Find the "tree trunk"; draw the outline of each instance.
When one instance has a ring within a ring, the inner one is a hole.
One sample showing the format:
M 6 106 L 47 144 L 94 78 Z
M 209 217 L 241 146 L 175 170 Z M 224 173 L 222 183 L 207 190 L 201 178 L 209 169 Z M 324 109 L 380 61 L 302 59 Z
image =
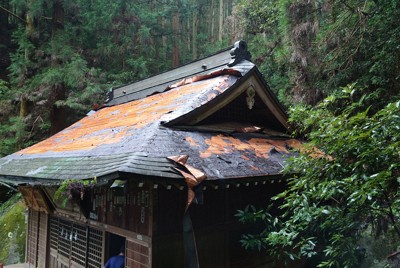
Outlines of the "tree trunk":
M 9 10 L 9 1 L 3 3 L 3 1 L 0 1 L 0 5 L 4 8 L 0 8 L 0 13 L 1 11 L 2 15 L 0 15 L 0 37 L 2 37 L 3 33 L 8 30 L 9 22 L 9 12 L 5 12 Z M 2 41 L 1 39 L 0 41 Z
M 28 38 L 32 38 L 34 35 L 35 31 L 34 22 L 32 17 L 29 12 L 27 12 L 25 18 L 26 16 L 26 25 L 25 30 L 26 28 L 26 35 Z
M 179 44 L 180 36 L 179 32 L 180 26 L 180 15 L 178 12 L 174 14 L 172 18 L 172 25 L 174 36 L 173 44 L 172 59 L 172 67 L 176 67 L 179 66 L 180 62 L 180 55 Z
M 54 3 L 53 10 L 53 27 L 52 31 L 53 37 L 57 30 L 63 30 L 64 28 L 64 20 L 65 16 L 64 13 L 64 9 L 60 0 L 56 0 Z
M 10 48 L 11 44 L 11 33 L 10 29 L 12 28 L 10 20 L 15 18 L 9 13 L 9 1 L 0 1 L 0 5 L 4 8 L 2 9 L 0 8 L 0 22 L 0 44 L 3 46 L 0 46 L 0 79 L 8 81 L 8 73 L 7 69 L 11 63 L 9 54 L 11 50 Z
M 25 16 L 25 31 L 26 37 L 32 41 L 35 39 L 35 34 L 36 36 L 35 29 L 34 20 L 29 11 L 28 11 Z M 29 114 L 28 107 L 28 100 L 27 96 L 24 92 L 20 97 L 19 110 L 19 116 L 20 118 L 24 118 Z M 31 53 L 31 51 L 30 51 L 26 48 L 24 52 L 24 56 L 26 60 L 29 60 Z M 29 6 L 30 1 L 27 5 Z
M 197 45 L 197 41 L 198 23 L 198 15 L 199 9 L 198 9 L 194 11 L 192 15 L 192 60 L 197 59 L 198 55 Z M 195 1 L 195 0 L 193 2 L 194 5 Z
M 19 117 L 21 118 L 25 118 L 28 114 L 28 100 L 25 94 L 23 94 L 20 96 L 19 111 Z
M 66 108 L 62 106 L 57 106 L 55 103 L 59 100 L 63 100 L 67 99 L 65 86 L 63 82 L 58 82 L 52 86 L 52 90 L 49 102 L 52 106 L 50 114 L 51 132 L 53 134 L 58 132 L 67 126 L 67 115 Z M 53 7 L 53 20 L 52 37 L 54 38 L 57 34 L 61 34 L 64 29 L 64 9 L 61 0 L 55 0 Z M 51 66 L 54 67 L 60 63 L 57 60 L 57 55 L 53 55 L 51 58 Z
M 220 42 L 222 42 L 223 33 L 223 29 L 224 13 L 224 0 L 220 0 L 219 3 L 219 23 L 218 40 Z
M 215 15 L 214 0 L 211 1 L 210 11 L 210 15 L 211 15 L 210 19 L 211 25 L 210 30 L 210 34 L 211 42 L 213 43 L 215 40 L 214 36 L 215 34 L 215 22 L 214 24 L 215 19 Z
M 315 2 L 313 1 L 304 0 L 302 1 L 293 3 L 289 6 L 288 15 L 289 17 L 291 30 L 290 37 L 292 45 L 292 53 L 291 62 L 294 63 L 296 75 L 293 90 L 293 96 L 295 101 L 310 104 L 316 104 L 321 98 L 321 92 L 315 87 L 316 73 L 320 64 L 318 56 L 314 53 L 312 49 L 318 29 L 318 20 L 314 11 L 315 9 Z M 304 14 L 301 16 L 297 15 L 299 14 Z
M 162 36 L 162 47 L 165 49 L 163 50 L 166 51 L 167 45 L 167 36 L 164 34 L 167 30 L 166 24 L 166 20 L 165 17 L 162 17 L 161 23 L 162 33 L 161 32 Z M 165 60 L 166 53 L 164 51 L 164 60 Z
M 166 27 L 166 20 L 164 16 L 162 16 L 157 20 L 159 20 L 159 24 L 161 27 L 160 36 L 161 36 L 158 42 L 159 44 L 159 46 L 157 46 L 158 54 L 157 58 L 164 62 L 166 62 L 166 58 L 167 52 L 166 54 L 167 46 L 167 37 L 165 34 L 167 30 Z M 157 64 L 157 71 L 159 71 L 159 64 Z

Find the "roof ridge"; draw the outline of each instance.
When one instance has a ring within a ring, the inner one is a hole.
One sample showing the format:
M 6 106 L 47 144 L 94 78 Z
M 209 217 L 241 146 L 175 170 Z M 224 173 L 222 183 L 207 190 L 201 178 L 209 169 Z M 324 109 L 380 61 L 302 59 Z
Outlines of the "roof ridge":
M 156 76 L 172 71 L 186 66 L 203 60 L 213 56 L 216 55 L 217 55 L 223 52 L 230 51 L 234 46 L 232 45 L 230 46 L 222 49 L 218 51 L 203 57 L 200 57 L 194 60 L 188 62 L 184 64 L 159 72 L 152 75 L 149 75 L 139 80 L 133 82 L 129 82 L 125 84 L 118 86 L 110 88 L 112 89 L 116 89 L 129 85 L 148 79 L 153 77 Z
M 140 99 L 158 92 L 162 92 L 170 85 L 180 81 L 185 78 L 201 75 L 205 75 L 211 72 L 219 70 L 224 67 L 235 69 L 234 66 L 244 61 L 249 62 L 251 56 L 247 49 L 247 45 L 245 41 L 238 41 L 233 46 L 210 55 L 201 59 L 196 60 L 180 66 L 135 82 L 112 88 L 110 90 L 107 94 L 107 99 L 104 106 L 112 106 L 132 101 L 133 100 Z M 245 72 L 246 68 L 243 69 Z

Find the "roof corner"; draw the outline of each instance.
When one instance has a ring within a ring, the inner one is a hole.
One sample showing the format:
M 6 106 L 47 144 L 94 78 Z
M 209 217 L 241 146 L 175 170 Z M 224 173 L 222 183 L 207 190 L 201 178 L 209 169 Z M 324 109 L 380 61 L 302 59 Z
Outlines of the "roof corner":
M 245 41 L 241 40 L 236 42 L 235 41 L 234 47 L 230 50 L 231 58 L 232 58 L 230 62 L 226 65 L 229 67 L 231 67 L 235 65 L 243 60 L 251 61 L 251 54 L 248 50 L 247 44 Z

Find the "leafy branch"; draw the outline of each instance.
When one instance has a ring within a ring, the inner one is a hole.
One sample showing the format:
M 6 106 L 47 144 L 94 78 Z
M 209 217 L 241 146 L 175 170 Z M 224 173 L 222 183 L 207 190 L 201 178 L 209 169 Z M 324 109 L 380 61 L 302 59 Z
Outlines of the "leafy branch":
M 91 180 L 78 180 L 74 179 L 68 180 L 63 181 L 56 191 L 54 195 L 54 200 L 57 200 L 62 201 L 62 205 L 65 206 L 67 201 L 72 201 L 83 200 L 85 194 L 88 190 L 93 188 L 97 182 L 97 178 L 95 177 Z
M 264 247 L 272 254 L 278 258 L 286 257 L 290 260 L 301 259 L 316 259 L 319 267 L 369 267 L 359 249 L 369 247 L 365 237 L 372 237 L 376 241 L 390 240 L 379 257 L 383 260 L 400 245 L 398 222 L 400 218 L 400 205 L 398 192 L 400 171 L 399 167 L 400 157 L 398 150 L 400 143 L 400 99 L 373 113 L 368 103 L 377 96 L 363 95 L 363 90 L 354 85 L 349 85 L 326 99 L 315 108 L 301 106 L 292 110 L 291 120 L 299 123 L 301 129 L 307 132 L 310 146 L 317 148 L 330 157 L 312 155 L 305 150 L 297 157 L 290 160 L 287 172 L 294 175 L 288 181 L 287 189 L 272 199 L 281 202 L 281 214 L 273 213 L 270 209 L 258 210 L 251 208 L 240 211 L 237 215 L 242 222 L 262 221 L 266 227 L 258 234 L 247 234 L 243 236 L 242 243 L 245 247 L 259 249 Z M 338 109 L 338 103 L 346 105 Z
M 26 23 L 24 19 L 21 18 L 21 17 L 7 9 L 2 6 L 0 6 L 0 10 L 2 10 L 7 13 L 18 19 L 19 21 L 25 24 Z

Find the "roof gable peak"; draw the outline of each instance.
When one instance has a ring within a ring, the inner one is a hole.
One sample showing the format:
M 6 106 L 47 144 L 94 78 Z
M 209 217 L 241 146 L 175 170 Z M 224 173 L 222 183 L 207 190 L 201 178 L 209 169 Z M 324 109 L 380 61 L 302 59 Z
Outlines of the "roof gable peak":
M 239 126 L 245 127 L 255 126 L 261 129 L 268 129 L 277 131 L 283 133 L 287 131 L 288 127 L 286 114 L 266 85 L 259 74 L 255 69 L 250 71 L 243 77 L 237 77 L 227 76 L 219 81 L 217 86 L 207 87 L 193 99 L 189 99 L 181 108 L 163 118 L 162 122 L 163 126 L 188 129 L 212 129 L 217 130 L 219 125 L 226 130 L 228 121 L 232 128 Z M 240 64 L 247 64 L 243 60 Z

